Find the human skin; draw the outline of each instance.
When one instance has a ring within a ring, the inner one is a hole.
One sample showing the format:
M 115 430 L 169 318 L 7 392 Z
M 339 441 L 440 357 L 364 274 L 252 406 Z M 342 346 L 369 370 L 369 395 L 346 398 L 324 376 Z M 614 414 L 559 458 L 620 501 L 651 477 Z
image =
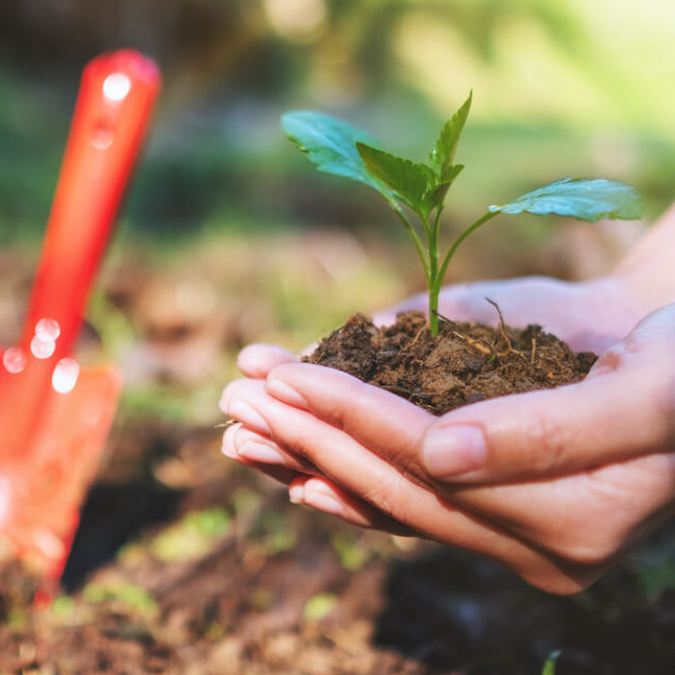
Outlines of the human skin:
M 539 277 L 448 287 L 441 296 L 441 313 L 460 319 L 493 322 L 493 308 L 485 302 L 485 295 L 497 302 L 511 325 L 539 323 L 577 349 L 592 349 L 602 355 L 584 381 L 550 390 L 523 393 L 476 403 L 437 417 L 397 396 L 338 371 L 297 361 L 295 356 L 276 347 L 255 344 L 243 350 L 238 361 L 245 378 L 229 384 L 222 395 L 221 408 L 239 422 L 225 432 L 222 451 L 234 460 L 260 468 L 289 485 L 291 499 L 336 515 L 351 523 L 399 534 L 411 534 L 458 546 L 497 560 L 539 588 L 558 594 L 572 594 L 590 585 L 635 544 L 673 515 L 675 502 L 675 306 L 675 228 L 675 209 L 671 209 L 610 276 L 574 284 Z M 419 295 L 396 308 L 422 307 L 425 299 Z M 393 310 L 378 317 L 384 323 L 393 317 Z

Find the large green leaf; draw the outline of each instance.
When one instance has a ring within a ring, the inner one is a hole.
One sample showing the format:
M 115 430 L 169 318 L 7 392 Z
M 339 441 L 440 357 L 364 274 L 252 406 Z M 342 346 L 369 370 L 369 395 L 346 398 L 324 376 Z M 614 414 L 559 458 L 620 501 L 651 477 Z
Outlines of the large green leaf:
M 368 185 L 379 191 L 390 201 L 393 197 L 392 193 L 383 183 L 368 172 L 356 148 L 356 143 L 361 142 L 376 147 L 380 143 L 366 132 L 345 122 L 324 114 L 311 111 L 289 111 L 282 116 L 282 130 L 317 167 L 321 171 L 351 179 Z
M 430 152 L 429 161 L 431 168 L 438 177 L 441 177 L 448 168 L 452 165 L 459 141 L 471 107 L 472 99 L 472 91 L 468 98 L 451 119 L 446 122 L 441 131 L 434 147 Z
M 490 211 L 511 214 L 526 212 L 538 215 L 554 214 L 571 217 L 590 222 L 595 222 L 601 219 L 637 219 L 641 217 L 642 206 L 640 197 L 632 187 L 617 181 L 576 179 L 566 178 L 524 195 L 509 204 L 490 207 Z
M 433 173 L 428 167 L 394 155 L 360 142 L 356 144 L 357 150 L 366 168 L 371 175 L 381 180 L 404 202 L 414 210 L 420 213 L 424 211 L 424 200 L 428 190 L 435 183 Z

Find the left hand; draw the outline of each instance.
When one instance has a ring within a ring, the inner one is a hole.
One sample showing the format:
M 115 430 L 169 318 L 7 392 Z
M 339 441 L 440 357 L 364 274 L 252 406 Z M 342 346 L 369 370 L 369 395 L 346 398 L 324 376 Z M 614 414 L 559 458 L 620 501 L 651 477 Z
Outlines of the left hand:
M 675 305 L 666 306 L 643 320 L 629 336 L 606 351 L 583 382 L 551 390 L 531 392 L 473 404 L 438 418 L 397 396 L 335 370 L 308 364 L 292 363 L 292 356 L 263 346 L 248 347 L 239 358 L 243 371 L 254 379 L 235 381 L 224 390 L 222 409 L 242 423 L 226 431 L 224 452 L 235 459 L 260 466 L 283 467 L 293 501 L 305 503 L 359 525 L 397 533 L 415 534 L 494 558 L 538 587 L 559 594 L 575 593 L 589 585 L 630 547 L 674 513 L 675 488 Z

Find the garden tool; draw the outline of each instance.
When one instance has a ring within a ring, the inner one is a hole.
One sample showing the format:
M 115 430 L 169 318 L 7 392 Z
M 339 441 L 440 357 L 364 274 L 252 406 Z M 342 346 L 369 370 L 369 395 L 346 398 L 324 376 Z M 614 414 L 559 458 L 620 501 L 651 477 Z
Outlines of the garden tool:
M 79 509 L 97 468 L 116 409 L 122 383 L 120 374 L 114 367 L 81 367 L 71 355 L 82 323 L 88 296 L 161 85 L 159 70 L 152 60 L 130 49 L 95 57 L 84 69 L 56 191 L 20 341 L 0 353 L 0 532 L 18 557 L 35 564 L 46 580 L 57 580 L 63 571 L 79 520 Z

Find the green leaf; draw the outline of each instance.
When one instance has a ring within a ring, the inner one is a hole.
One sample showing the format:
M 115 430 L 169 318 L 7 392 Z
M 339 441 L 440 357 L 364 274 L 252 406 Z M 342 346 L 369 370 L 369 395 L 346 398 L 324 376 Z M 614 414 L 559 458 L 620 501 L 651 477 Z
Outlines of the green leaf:
M 320 621 L 327 617 L 337 606 L 338 599 L 333 593 L 319 593 L 311 597 L 306 603 L 303 610 L 303 618 L 310 621 Z
M 445 124 L 442 129 L 434 147 L 430 152 L 429 163 L 431 168 L 438 177 L 442 177 L 445 171 L 452 165 L 459 141 L 471 107 L 472 99 L 472 91 L 468 98 L 455 114 Z
M 559 656 L 561 652 L 559 650 L 551 653 L 545 663 L 542 671 L 542 675 L 555 675 L 555 663 Z
M 320 171 L 340 176 L 369 185 L 380 192 L 389 202 L 393 197 L 391 191 L 379 180 L 373 177 L 366 168 L 356 148 L 356 143 L 361 142 L 376 147 L 380 143 L 366 132 L 345 122 L 324 114 L 311 111 L 291 111 L 282 115 L 282 129 L 286 134 Z
M 512 202 L 502 206 L 491 206 L 489 211 L 510 214 L 526 212 L 538 215 L 554 214 L 571 217 L 593 223 L 601 219 L 637 219 L 641 217 L 642 206 L 640 197 L 632 187 L 617 181 L 576 179 L 566 178 L 524 195 Z
M 459 164 L 446 168 L 439 182 L 435 183 L 425 196 L 425 202 L 428 211 L 439 205 L 444 201 L 449 189 L 457 177 L 463 170 L 466 166 Z
M 359 154 L 366 168 L 370 174 L 384 182 L 394 193 L 398 197 L 415 211 L 422 212 L 424 207 L 424 198 L 429 188 L 434 182 L 434 175 L 428 167 L 394 155 L 366 144 L 359 142 L 356 145 Z

